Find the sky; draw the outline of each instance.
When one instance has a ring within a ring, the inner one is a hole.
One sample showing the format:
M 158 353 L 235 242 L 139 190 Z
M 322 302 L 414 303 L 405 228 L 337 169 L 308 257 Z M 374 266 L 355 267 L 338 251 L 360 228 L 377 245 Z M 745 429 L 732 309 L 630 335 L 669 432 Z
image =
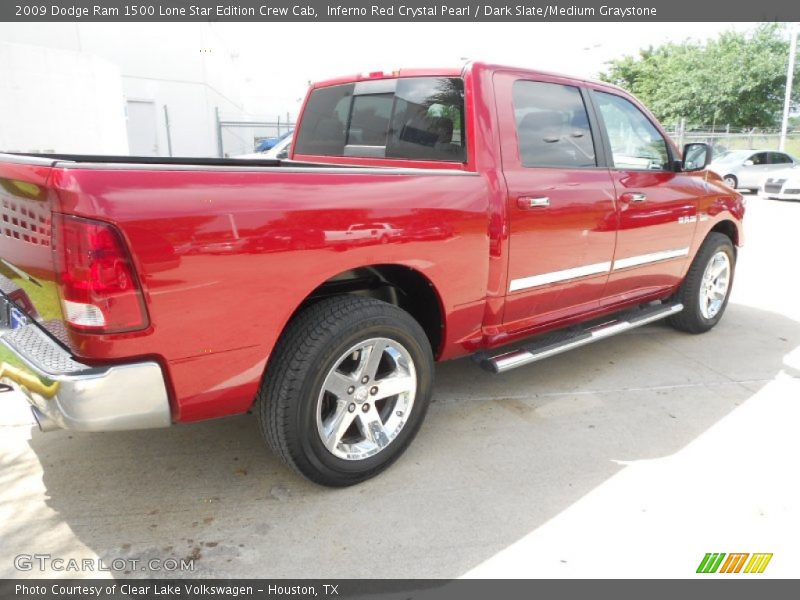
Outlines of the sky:
M 597 77 L 609 60 L 638 52 L 640 48 L 688 39 L 707 40 L 726 30 L 747 30 L 755 27 L 753 23 L 379 23 L 289 23 L 265 25 L 261 23 L 215 23 L 214 28 L 233 57 L 245 81 L 245 104 L 253 116 L 267 116 L 290 110 L 295 115 L 309 82 L 343 75 L 380 70 L 389 71 L 399 68 L 457 66 L 468 60 L 478 60 L 558 72 L 578 76 Z
M 230 82 L 241 81 L 240 94 L 248 118 L 272 121 L 278 116 L 296 118 L 309 82 L 350 74 L 418 67 L 454 67 L 470 59 L 596 78 L 610 60 L 637 53 L 642 48 L 688 39 L 705 41 L 727 30 L 750 30 L 755 23 L 559 23 L 479 22 L 325 23 L 227 22 L 197 23 L 80 23 L 0 23 L 0 41 L 32 43 L 97 53 L 121 66 L 124 75 L 175 78 L 197 76 L 195 63 L 187 64 L 185 74 L 179 63 L 181 56 L 196 56 L 198 43 L 232 59 Z M 159 63 L 137 57 L 164 56 Z

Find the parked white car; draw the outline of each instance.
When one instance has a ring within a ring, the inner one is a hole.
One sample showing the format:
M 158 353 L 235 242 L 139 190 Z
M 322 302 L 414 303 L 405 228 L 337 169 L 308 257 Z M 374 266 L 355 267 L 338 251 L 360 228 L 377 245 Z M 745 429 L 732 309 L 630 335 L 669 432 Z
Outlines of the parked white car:
M 759 189 L 763 181 L 773 173 L 799 164 L 797 159 L 783 152 L 764 150 L 735 150 L 716 158 L 709 164 L 708 169 L 720 175 L 728 186 L 734 189 L 746 189 L 755 190 Z
M 324 232 L 325 241 L 330 243 L 343 242 L 349 243 L 358 242 L 370 242 L 377 241 L 380 243 L 386 243 L 399 234 L 400 230 L 388 223 L 358 223 L 349 226 L 348 230 L 328 230 Z
M 784 200 L 800 200 L 800 165 L 775 172 L 765 179 L 760 191 L 765 196 L 769 198 Z

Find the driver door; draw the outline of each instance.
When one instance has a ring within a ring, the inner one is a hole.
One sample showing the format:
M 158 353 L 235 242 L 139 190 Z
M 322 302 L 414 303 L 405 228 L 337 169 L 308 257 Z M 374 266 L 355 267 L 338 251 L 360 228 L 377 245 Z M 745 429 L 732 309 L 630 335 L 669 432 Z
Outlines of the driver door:
M 696 226 L 698 199 L 706 194 L 702 178 L 692 174 L 675 171 L 671 147 L 662 133 L 644 112 L 629 99 L 606 90 L 594 89 L 591 95 L 602 125 L 618 208 L 619 229 L 613 264 L 602 304 L 611 305 L 654 293 L 678 284 L 689 254 Z

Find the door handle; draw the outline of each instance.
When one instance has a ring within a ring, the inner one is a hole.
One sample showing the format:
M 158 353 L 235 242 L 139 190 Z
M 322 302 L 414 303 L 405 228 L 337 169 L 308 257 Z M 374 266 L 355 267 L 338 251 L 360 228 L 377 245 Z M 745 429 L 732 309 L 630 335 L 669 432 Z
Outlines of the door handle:
M 647 197 L 646 194 L 639 192 L 629 192 L 621 195 L 620 198 L 621 201 L 627 203 L 637 203 L 645 201 Z
M 524 196 L 517 199 L 517 204 L 519 208 L 525 210 L 533 208 L 542 208 L 550 206 L 550 201 L 549 197 L 544 196 L 540 197 L 530 197 Z

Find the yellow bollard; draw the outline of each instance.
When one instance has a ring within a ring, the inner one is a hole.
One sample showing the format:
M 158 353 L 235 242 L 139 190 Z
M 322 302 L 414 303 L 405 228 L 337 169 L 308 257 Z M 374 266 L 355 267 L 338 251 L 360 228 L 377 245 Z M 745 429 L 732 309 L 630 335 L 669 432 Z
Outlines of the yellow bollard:
M 54 382 L 49 385 L 44 384 L 38 377 L 24 370 L 12 366 L 3 361 L 0 365 L 0 379 L 6 377 L 11 380 L 33 392 L 38 394 L 47 399 L 52 398 L 57 392 L 59 386 L 59 382 Z

